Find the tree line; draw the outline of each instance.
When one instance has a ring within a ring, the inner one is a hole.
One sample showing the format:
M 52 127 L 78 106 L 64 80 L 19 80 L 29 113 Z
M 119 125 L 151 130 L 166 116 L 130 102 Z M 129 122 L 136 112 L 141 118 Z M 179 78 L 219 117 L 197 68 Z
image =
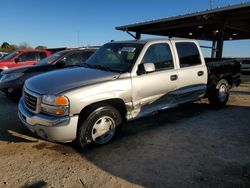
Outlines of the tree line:
M 7 53 L 12 52 L 18 50 L 24 50 L 39 49 L 45 49 L 48 47 L 40 45 L 34 48 L 30 46 L 27 42 L 20 43 L 19 45 L 11 44 L 10 44 L 7 42 L 3 42 L 1 46 L 0 47 L 0 52 L 9 52 Z

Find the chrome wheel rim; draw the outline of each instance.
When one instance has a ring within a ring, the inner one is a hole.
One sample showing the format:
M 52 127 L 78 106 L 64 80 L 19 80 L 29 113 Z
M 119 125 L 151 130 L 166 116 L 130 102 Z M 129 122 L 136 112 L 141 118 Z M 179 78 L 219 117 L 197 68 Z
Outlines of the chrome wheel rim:
M 98 144 L 104 144 L 110 141 L 114 135 L 115 131 L 115 124 L 114 120 L 110 117 L 108 116 L 104 116 L 100 118 L 95 122 L 95 123 L 92 129 L 92 137 L 93 141 L 97 143 Z
M 221 102 L 225 101 L 228 95 L 228 89 L 226 85 L 224 84 L 222 85 L 221 85 L 219 89 L 219 93 L 218 97 L 220 101 Z

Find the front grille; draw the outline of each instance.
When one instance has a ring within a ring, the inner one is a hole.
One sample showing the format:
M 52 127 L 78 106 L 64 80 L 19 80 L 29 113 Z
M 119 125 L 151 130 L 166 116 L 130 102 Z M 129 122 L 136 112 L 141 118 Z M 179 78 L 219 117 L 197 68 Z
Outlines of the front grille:
M 33 111 L 36 111 L 37 105 L 37 97 L 33 96 L 26 92 L 24 92 L 24 100 L 25 104 L 27 107 L 28 108 Z

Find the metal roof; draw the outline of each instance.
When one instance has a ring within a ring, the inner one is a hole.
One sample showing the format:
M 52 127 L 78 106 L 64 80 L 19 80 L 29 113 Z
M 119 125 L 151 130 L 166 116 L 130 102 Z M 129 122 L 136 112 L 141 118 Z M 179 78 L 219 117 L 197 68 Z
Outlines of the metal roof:
M 204 40 L 209 40 L 213 41 L 218 39 L 221 31 L 221 26 L 224 25 L 223 34 L 223 40 L 250 39 L 250 2 L 245 3 L 213 9 L 172 17 L 165 18 L 149 21 L 127 25 L 116 27 L 117 30 L 127 31 L 131 32 L 135 32 L 138 34 L 148 34 L 164 36 L 175 37 L 190 38 Z
M 146 39 L 136 40 L 131 40 L 115 41 L 109 43 L 120 43 L 118 44 L 122 43 L 135 44 L 140 44 L 145 45 L 146 43 L 153 42 L 158 42 L 171 41 L 169 40 L 177 42 L 179 41 L 183 41 L 183 39 L 177 38 L 168 39 L 166 38 L 154 38 L 150 39 Z M 185 39 L 185 41 L 193 41 L 195 40 L 189 39 Z

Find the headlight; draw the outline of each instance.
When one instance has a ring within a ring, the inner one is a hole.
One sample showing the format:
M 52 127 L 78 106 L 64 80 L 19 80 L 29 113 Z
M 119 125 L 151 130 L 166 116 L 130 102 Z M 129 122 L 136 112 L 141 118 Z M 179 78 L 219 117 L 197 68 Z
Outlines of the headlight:
M 53 115 L 57 115 L 61 116 L 68 115 L 69 113 L 69 101 L 67 97 L 63 96 L 44 95 L 43 95 L 42 98 L 42 105 L 41 103 L 42 111 L 45 113 Z
M 9 81 L 14 80 L 22 76 L 24 74 L 22 73 L 13 73 L 9 74 L 3 74 L 0 80 L 1 82 L 5 81 Z

